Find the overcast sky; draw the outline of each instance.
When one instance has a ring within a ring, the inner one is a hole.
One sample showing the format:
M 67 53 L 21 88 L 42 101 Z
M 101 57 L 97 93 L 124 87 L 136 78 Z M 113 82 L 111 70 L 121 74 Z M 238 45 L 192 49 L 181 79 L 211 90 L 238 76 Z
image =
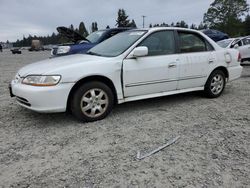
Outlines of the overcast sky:
M 0 41 L 4 41 L 8 40 L 13 42 L 18 39 L 22 39 L 23 35 L 27 37 L 30 33 L 31 35 L 44 36 L 49 35 L 56 31 L 56 26 L 68 26 L 72 23 L 77 28 L 82 20 L 89 31 L 92 22 L 98 22 L 98 29 L 103 29 L 108 25 L 111 27 L 115 27 L 118 9 L 121 8 L 125 9 L 129 19 L 134 19 L 138 27 L 142 27 L 142 15 L 146 15 L 145 24 L 148 27 L 150 23 L 154 24 L 163 22 L 171 24 L 173 22 L 184 20 L 189 24 L 194 23 L 197 25 L 202 21 L 204 13 L 206 12 L 213 0 L 0 0 Z

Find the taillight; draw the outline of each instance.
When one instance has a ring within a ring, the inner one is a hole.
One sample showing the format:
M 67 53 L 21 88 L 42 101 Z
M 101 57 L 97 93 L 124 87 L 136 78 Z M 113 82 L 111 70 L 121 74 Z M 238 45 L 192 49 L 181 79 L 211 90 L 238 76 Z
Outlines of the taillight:
M 238 62 L 241 62 L 242 58 L 241 59 L 241 55 L 242 54 L 238 53 Z

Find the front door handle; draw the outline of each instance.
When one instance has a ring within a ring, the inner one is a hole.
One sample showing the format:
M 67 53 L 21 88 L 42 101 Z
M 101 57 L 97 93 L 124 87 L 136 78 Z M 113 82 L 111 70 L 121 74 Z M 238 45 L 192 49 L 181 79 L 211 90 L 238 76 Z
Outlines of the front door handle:
M 214 61 L 215 60 L 211 59 L 209 60 L 209 64 L 214 63 Z
M 168 65 L 168 68 L 175 68 L 177 65 L 173 63 L 172 63 Z

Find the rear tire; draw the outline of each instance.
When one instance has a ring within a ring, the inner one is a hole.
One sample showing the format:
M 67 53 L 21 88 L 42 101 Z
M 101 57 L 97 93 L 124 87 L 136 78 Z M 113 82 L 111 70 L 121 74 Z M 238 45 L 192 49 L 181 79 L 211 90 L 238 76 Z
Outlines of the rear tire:
M 207 97 L 210 98 L 215 98 L 219 97 L 222 93 L 225 87 L 226 83 L 225 75 L 223 71 L 219 70 L 216 70 L 212 72 L 207 81 L 205 87 L 204 91 Z
M 106 85 L 103 83 L 95 81 L 91 81 L 93 82 L 86 83 L 79 87 L 73 94 L 71 101 L 71 111 L 74 116 L 80 120 L 86 122 L 91 122 L 103 119 L 110 113 L 113 107 L 114 103 L 114 96 L 111 89 Z

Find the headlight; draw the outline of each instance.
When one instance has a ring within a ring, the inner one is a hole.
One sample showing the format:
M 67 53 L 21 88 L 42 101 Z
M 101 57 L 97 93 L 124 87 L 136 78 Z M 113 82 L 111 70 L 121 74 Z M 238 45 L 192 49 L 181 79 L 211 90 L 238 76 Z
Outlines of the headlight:
M 59 46 L 57 50 L 57 54 L 65 54 L 69 52 L 70 50 L 70 46 Z
M 35 86 L 53 86 L 58 84 L 61 78 L 61 76 L 59 75 L 48 75 L 44 76 L 36 75 L 31 75 L 26 77 L 22 80 L 22 82 L 23 84 Z

